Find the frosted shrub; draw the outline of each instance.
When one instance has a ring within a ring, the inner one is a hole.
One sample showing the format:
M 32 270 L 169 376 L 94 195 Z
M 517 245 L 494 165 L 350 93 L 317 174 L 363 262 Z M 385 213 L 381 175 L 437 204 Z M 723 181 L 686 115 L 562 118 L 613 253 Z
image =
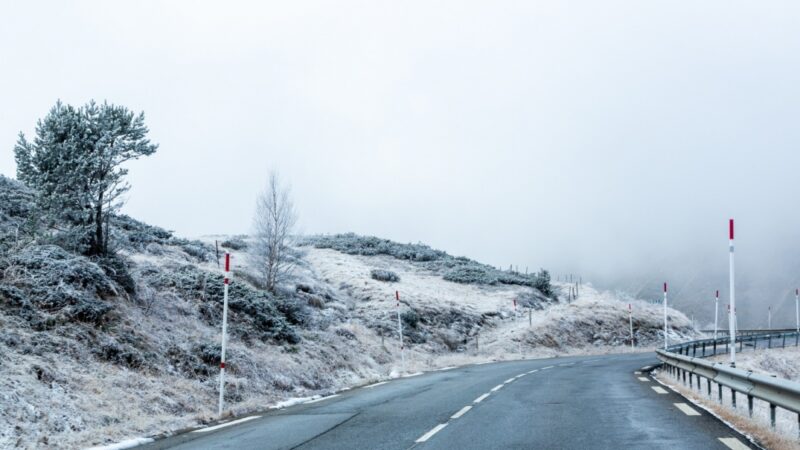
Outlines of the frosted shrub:
M 387 270 L 378 269 L 374 269 L 370 271 L 371 278 L 379 281 L 390 282 L 396 282 L 400 280 L 399 276 L 394 272 Z
M 304 238 L 299 244 L 320 248 L 331 249 L 348 254 L 368 256 L 385 255 L 420 264 L 425 268 L 442 274 L 445 280 L 459 283 L 487 285 L 503 284 L 529 286 L 538 289 L 549 298 L 553 296 L 549 274 L 543 270 L 538 274 L 524 274 L 508 271 L 501 271 L 491 266 L 485 265 L 465 257 L 455 257 L 442 251 L 433 249 L 423 244 L 401 244 L 388 240 L 370 236 L 361 236 L 351 233 L 328 236 L 312 236 Z M 371 272 L 372 278 L 382 281 L 398 281 L 383 279 Z

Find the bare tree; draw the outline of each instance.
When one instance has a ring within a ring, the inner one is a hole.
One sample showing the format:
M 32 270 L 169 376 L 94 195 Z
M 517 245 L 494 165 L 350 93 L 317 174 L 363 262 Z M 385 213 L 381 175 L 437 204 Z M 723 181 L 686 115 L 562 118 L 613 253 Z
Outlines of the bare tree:
M 293 239 L 293 231 L 297 220 L 297 216 L 291 199 L 289 186 L 282 184 L 277 172 L 271 171 L 268 184 L 258 196 L 254 221 L 255 244 L 252 249 L 252 254 L 263 278 L 267 289 L 274 292 L 279 283 L 285 280 L 290 274 L 294 264 L 291 252 L 291 246 Z

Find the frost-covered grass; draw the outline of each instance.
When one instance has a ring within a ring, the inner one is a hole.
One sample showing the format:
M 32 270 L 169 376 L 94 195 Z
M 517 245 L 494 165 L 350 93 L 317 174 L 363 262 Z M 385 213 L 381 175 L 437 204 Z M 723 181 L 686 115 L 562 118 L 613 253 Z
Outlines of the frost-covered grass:
M 308 236 L 300 240 L 300 245 L 323 249 L 332 249 L 345 254 L 367 256 L 389 256 L 393 258 L 416 263 L 430 271 L 440 274 L 445 280 L 465 284 L 494 285 L 498 284 L 519 285 L 537 288 L 544 295 L 551 296 L 550 276 L 544 269 L 539 273 L 524 274 L 512 271 L 503 271 L 488 265 L 479 263 L 466 257 L 455 257 L 443 251 L 433 249 L 423 244 L 403 244 L 371 236 L 362 236 L 351 233 L 344 234 Z

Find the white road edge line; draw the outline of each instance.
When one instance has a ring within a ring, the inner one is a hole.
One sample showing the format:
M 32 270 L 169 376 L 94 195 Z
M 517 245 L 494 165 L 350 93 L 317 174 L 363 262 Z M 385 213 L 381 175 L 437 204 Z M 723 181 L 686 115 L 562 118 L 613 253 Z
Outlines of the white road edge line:
M 322 401 L 340 396 L 340 394 L 334 394 L 332 395 L 331 395 L 315 399 L 304 402 L 304 404 L 310 404 Z
M 532 370 L 526 373 L 531 374 L 536 372 L 540 369 L 535 369 L 533 370 Z
M 505 384 L 500 384 L 491 389 L 490 392 L 495 392 L 502 388 L 504 385 Z
M 445 427 L 447 426 L 446 422 L 445 424 L 440 424 L 435 427 L 423 435 L 414 442 L 420 443 L 424 442 L 431 438 L 434 435 Z
M 472 406 L 470 405 L 464 407 L 453 415 L 452 414 L 451 419 L 456 419 L 461 417 L 462 416 L 472 408 Z
M 489 396 L 491 394 L 487 393 L 482 395 L 473 401 L 473 403 L 479 403 Z
M 362 387 L 365 389 L 372 388 L 388 383 L 388 381 L 382 381 L 372 384 Z
M 689 416 L 698 416 L 701 414 L 687 404 L 685 403 L 674 403 L 674 407 L 675 406 L 684 413 Z
M 230 426 L 256 419 L 262 417 L 259 415 L 251 416 L 222 424 L 210 427 L 194 430 L 193 433 L 200 433 L 213 431 L 219 429 Z
M 516 377 L 511 377 L 513 378 L 510 378 L 504 381 L 504 384 L 507 384 L 515 380 Z
M 750 448 L 746 445 L 742 443 L 739 439 L 731 437 L 727 438 L 719 438 L 720 441 L 729 448 L 735 450 L 746 450 Z
M 659 386 L 652 386 L 652 388 L 656 393 L 661 394 L 668 394 L 668 391 L 667 391 Z

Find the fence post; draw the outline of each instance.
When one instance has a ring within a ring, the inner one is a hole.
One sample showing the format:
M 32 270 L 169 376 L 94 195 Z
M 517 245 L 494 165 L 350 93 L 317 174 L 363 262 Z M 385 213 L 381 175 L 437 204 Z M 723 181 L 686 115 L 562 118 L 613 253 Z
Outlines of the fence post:
M 774 429 L 776 425 L 776 405 L 771 403 L 770 402 L 769 408 L 770 406 L 770 419 L 771 427 Z

